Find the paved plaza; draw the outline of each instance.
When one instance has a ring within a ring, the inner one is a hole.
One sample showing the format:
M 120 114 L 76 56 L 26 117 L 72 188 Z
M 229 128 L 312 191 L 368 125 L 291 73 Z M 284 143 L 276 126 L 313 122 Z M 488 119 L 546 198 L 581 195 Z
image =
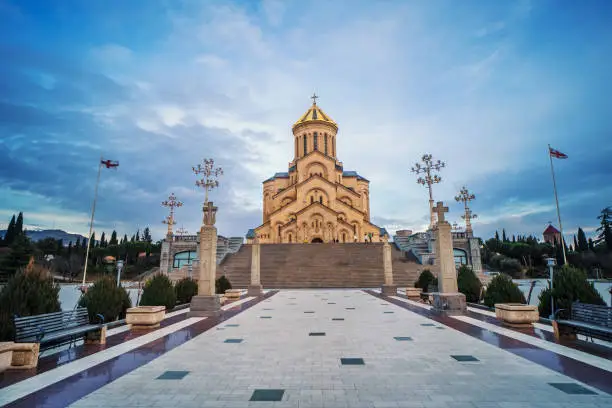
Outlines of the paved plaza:
M 612 407 L 612 397 L 601 388 L 612 385 L 612 366 L 610 360 L 549 343 L 568 350 L 565 356 L 539 346 L 547 341 L 533 337 L 534 346 L 514 338 L 511 330 L 491 327 L 491 331 L 483 331 L 487 323 L 472 324 L 469 317 L 435 319 L 427 316 L 428 308 L 399 297 L 384 297 L 373 291 L 349 290 L 294 290 L 268 293 L 265 299 L 248 299 L 228 309 L 234 316 L 202 327 L 208 319 L 194 318 L 183 320 L 172 338 L 160 334 L 143 348 L 145 353 L 133 354 L 126 348 L 123 363 L 116 353 L 100 365 L 104 357 L 87 363 L 82 359 L 55 369 L 66 369 L 75 364 L 99 364 L 99 369 L 79 367 L 80 372 L 65 377 L 55 389 L 56 397 L 44 398 L 45 388 L 39 390 L 39 398 L 18 400 L 8 406 L 131 407 L 359 407 L 497 407 Z M 538 364 L 539 351 L 556 356 L 552 364 Z M 15 392 L 19 382 L 0 391 Z M 119 347 L 126 347 L 125 343 L 97 353 L 101 355 Z M 127 370 L 121 367 L 133 360 L 133 367 Z M 98 386 L 87 388 L 92 379 L 98 381 Z M 85 395 L 69 397 L 83 388 Z M 201 326 L 199 333 L 185 330 Z M 584 382 L 575 378 L 583 372 Z M 604 376 L 591 383 L 592 376 Z M 40 375 L 25 381 L 36 381 Z M 468 326 L 477 331 L 461 329 Z

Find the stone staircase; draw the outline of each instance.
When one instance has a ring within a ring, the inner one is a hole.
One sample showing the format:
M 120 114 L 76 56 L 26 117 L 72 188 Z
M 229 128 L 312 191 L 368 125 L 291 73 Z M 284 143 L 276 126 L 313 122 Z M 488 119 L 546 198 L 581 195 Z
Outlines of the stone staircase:
M 340 243 L 336 244 L 261 244 L 261 282 L 264 288 L 372 288 L 381 286 L 384 281 L 383 272 L 382 243 Z M 235 288 L 245 288 L 250 284 L 251 244 L 241 246 L 236 253 L 228 254 L 217 268 L 217 277 L 225 274 Z M 423 268 L 411 254 L 408 258 L 392 244 L 394 282 L 399 286 L 412 286 Z

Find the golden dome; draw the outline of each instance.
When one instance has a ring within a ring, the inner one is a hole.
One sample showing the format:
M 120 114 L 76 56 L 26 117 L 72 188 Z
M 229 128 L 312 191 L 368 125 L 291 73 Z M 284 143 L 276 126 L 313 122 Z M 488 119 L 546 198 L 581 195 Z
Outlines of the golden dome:
M 308 109 L 304 115 L 303 115 L 294 123 L 293 128 L 297 127 L 299 125 L 304 124 L 311 121 L 322 122 L 329 124 L 333 126 L 337 129 L 337 123 L 332 120 L 329 116 L 322 111 L 322 110 L 316 103 L 317 95 L 312 95 L 313 102 L 312 106 Z

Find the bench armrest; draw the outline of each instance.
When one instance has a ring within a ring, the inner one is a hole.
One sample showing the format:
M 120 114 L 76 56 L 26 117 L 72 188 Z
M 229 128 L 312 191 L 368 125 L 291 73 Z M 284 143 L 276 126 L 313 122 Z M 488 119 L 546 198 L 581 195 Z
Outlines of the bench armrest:
M 96 315 L 99 319 L 100 320 L 100 324 L 104 324 L 105 320 L 103 315 L 101 314 L 96 314 Z

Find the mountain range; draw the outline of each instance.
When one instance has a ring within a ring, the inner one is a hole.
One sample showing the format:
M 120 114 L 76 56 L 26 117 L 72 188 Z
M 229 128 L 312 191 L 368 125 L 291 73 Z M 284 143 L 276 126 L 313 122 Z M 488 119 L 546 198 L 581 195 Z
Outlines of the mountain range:
M 69 233 L 65 231 L 57 229 L 49 229 L 47 230 L 26 230 L 26 235 L 33 241 L 39 241 L 48 238 L 52 238 L 56 240 L 63 240 L 64 245 L 68 245 L 71 240 L 75 244 L 80 237 L 81 241 L 86 238 L 79 234 Z M 6 230 L 0 230 L 0 236 L 4 237 Z

